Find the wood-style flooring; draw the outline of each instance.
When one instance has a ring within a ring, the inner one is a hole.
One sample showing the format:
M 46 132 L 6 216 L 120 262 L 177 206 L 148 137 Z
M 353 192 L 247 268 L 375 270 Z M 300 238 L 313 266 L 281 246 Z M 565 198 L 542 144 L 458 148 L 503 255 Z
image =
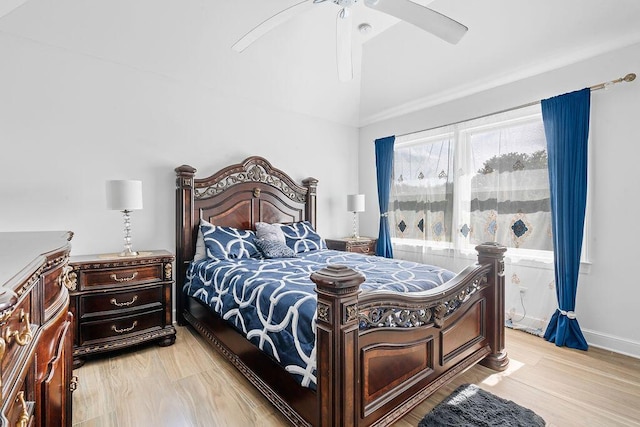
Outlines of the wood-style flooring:
M 79 377 L 78 389 L 73 394 L 73 427 L 98 427 L 283 426 L 288 422 L 236 370 L 189 328 L 179 326 L 176 343 L 169 347 L 159 347 L 153 344 L 91 360 L 73 373 Z M 497 373 L 481 366 L 474 367 L 425 401 L 394 426 L 399 427 L 417 426 L 420 418 L 461 384 L 474 383 L 486 390 L 531 409 L 544 418 L 549 426 L 640 426 L 640 360 L 593 348 L 586 352 L 558 347 L 539 338 L 520 331 L 507 330 L 506 345 L 511 361 L 508 371 Z

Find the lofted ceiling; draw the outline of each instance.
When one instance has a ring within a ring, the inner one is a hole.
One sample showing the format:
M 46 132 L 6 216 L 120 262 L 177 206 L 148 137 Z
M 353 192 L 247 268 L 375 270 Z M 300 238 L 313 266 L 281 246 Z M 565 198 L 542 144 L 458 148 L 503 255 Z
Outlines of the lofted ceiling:
M 81 59 L 129 69 L 131 73 L 149 73 L 165 78 L 171 86 L 224 97 L 245 99 L 268 108 L 307 115 L 356 127 L 533 75 L 621 47 L 640 42 L 640 0 L 415 0 L 466 25 L 470 29 L 458 45 L 451 45 L 412 26 L 358 4 L 353 7 L 354 27 L 366 21 L 374 30 L 365 36 L 354 29 L 353 51 L 355 79 L 341 83 L 336 76 L 335 23 L 338 6 L 330 2 L 321 3 L 270 32 L 241 53 L 230 50 L 233 44 L 258 23 L 301 0 L 122 0 L 96 1 L 74 0 L 29 0 L 0 19 L 0 53 L 9 46 L 46 51 L 51 55 L 72 55 Z M 18 6 L 24 0 L 9 0 Z

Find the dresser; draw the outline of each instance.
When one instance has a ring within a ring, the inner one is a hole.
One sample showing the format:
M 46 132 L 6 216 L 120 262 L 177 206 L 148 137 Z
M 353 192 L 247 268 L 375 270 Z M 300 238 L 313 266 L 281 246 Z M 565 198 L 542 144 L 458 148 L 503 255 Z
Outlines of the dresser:
M 48 232 L 26 232 L 0 233 L 0 387 L 2 395 L 0 426 L 37 426 L 46 427 L 71 426 L 71 393 L 77 382 L 72 376 L 72 318 L 69 312 L 69 298 L 65 277 L 73 233 L 61 231 Z
M 133 346 L 143 343 L 154 341 L 163 347 L 175 343 L 176 331 L 172 323 L 172 293 L 173 283 L 172 264 L 175 258 L 170 252 L 162 250 L 140 252 L 138 256 L 130 257 L 121 257 L 116 254 L 103 254 L 84 256 L 72 256 L 69 262 L 70 293 L 71 299 L 70 305 L 74 318 L 73 367 L 79 367 L 83 365 L 87 356 Z
M 371 255 L 376 255 L 376 247 L 377 239 L 368 237 L 361 237 L 357 238 L 347 237 L 349 238 L 331 239 L 325 239 L 328 249 L 360 253 Z

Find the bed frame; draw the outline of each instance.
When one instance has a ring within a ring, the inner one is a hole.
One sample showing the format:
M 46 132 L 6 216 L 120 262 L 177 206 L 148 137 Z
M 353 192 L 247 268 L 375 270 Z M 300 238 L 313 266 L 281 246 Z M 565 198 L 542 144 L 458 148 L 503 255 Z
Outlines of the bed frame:
M 360 292 L 359 287 L 364 280 L 362 275 L 346 267 L 331 265 L 311 275 L 317 290 L 317 391 L 300 386 L 288 373 L 200 302 L 183 294 L 182 290 L 188 265 L 194 254 L 199 219 L 203 218 L 217 225 L 253 230 L 256 221 L 285 223 L 307 220 L 316 226 L 316 178 L 306 178 L 300 185 L 261 157 L 249 157 L 241 163 L 230 166 L 206 178 L 195 178 L 196 168 L 184 165 L 177 168 L 176 221 L 177 319 L 180 324 L 190 324 L 245 376 L 295 426 L 347 426 L 390 425 L 455 377 L 478 362 L 495 370 L 506 370 L 508 360 L 504 347 L 504 247 L 488 244 L 477 246 L 478 260 L 440 288 L 415 295 L 369 294 Z

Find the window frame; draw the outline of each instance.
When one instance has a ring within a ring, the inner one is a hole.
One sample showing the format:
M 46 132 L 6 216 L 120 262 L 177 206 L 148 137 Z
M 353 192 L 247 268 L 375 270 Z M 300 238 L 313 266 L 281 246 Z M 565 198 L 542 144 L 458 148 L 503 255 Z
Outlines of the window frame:
M 475 119 L 407 134 L 397 137 L 394 149 L 394 156 L 396 150 L 438 141 L 445 139 L 452 139 L 453 170 L 458 170 L 457 166 L 461 164 L 464 153 L 464 146 L 470 143 L 469 138 L 473 132 L 508 128 L 508 127 L 538 120 L 542 123 L 543 121 L 540 105 L 535 105 L 508 111 L 505 118 L 492 121 L 491 119 L 506 114 L 502 112 L 482 117 L 481 120 Z M 462 177 L 455 173 L 453 182 L 454 194 L 453 208 L 451 241 L 445 242 L 432 240 L 396 237 L 391 237 L 392 244 L 396 246 L 421 247 L 423 251 L 434 251 L 440 253 L 455 251 L 464 256 L 474 257 L 476 244 L 463 240 L 455 230 L 459 215 L 461 198 L 455 189 L 460 188 L 459 180 L 466 179 L 470 180 L 472 176 Z M 507 257 L 515 261 L 521 261 L 535 265 L 542 265 L 553 269 L 554 250 L 525 249 L 508 246 Z M 583 241 L 581 256 L 581 264 L 590 265 L 589 251 L 590 207 L 590 186 L 591 159 L 589 160 L 588 189 Z M 476 120 L 484 122 L 475 124 Z

